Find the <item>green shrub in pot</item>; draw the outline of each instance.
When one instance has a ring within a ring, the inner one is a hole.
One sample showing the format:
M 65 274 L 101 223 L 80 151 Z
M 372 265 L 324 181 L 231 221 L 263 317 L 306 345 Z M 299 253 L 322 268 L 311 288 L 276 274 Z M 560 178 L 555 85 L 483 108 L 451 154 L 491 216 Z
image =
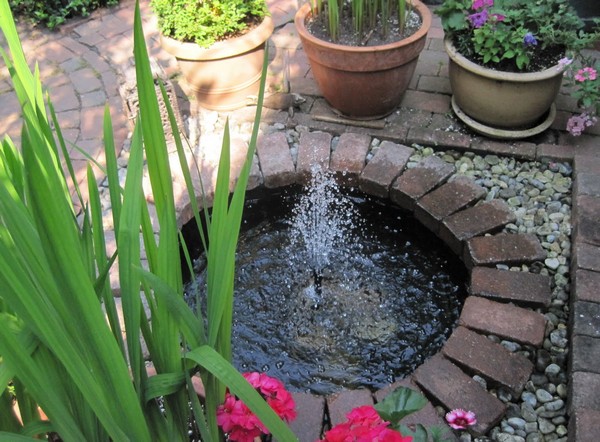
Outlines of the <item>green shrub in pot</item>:
M 161 33 L 166 36 L 184 42 L 194 42 L 203 47 L 207 47 L 216 42 L 242 33 L 255 24 L 259 23 L 269 13 L 264 0 L 210 0 L 206 1 L 186 0 L 152 0 L 151 5 L 158 17 L 158 22 Z

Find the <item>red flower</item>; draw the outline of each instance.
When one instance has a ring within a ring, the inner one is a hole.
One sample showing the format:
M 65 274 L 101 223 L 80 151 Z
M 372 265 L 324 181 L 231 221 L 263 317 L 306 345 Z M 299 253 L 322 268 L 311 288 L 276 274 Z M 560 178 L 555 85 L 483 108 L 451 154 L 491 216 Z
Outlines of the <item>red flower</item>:
M 404 436 L 399 432 L 388 428 L 389 422 L 382 420 L 376 410 L 371 406 L 362 406 L 354 409 L 346 416 L 348 420 L 345 422 L 337 425 L 329 431 L 325 433 L 325 437 L 321 442 L 412 442 L 412 436 Z

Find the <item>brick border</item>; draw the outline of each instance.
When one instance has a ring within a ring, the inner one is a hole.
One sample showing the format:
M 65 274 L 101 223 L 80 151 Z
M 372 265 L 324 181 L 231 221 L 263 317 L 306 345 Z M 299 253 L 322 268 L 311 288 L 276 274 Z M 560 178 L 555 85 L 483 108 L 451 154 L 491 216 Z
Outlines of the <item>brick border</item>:
M 503 418 L 506 406 L 471 378 L 475 373 L 486 380 L 491 387 L 503 387 L 512 392 L 522 391 L 533 370 L 533 365 L 488 339 L 486 335 L 495 335 L 532 346 L 542 346 L 546 322 L 543 315 L 530 309 L 531 304 L 546 305 L 550 298 L 550 284 L 535 274 L 512 272 L 520 285 L 536 287 L 535 299 L 524 295 L 520 297 L 506 289 L 507 279 L 503 273 L 492 274 L 496 263 L 522 263 L 544 260 L 545 253 L 536 237 L 531 235 L 505 234 L 489 235 L 514 220 L 512 214 L 501 201 L 489 202 L 481 201 L 487 192 L 468 178 L 456 176 L 455 167 L 435 156 L 427 157 L 414 167 L 406 167 L 413 148 L 388 141 L 384 141 L 369 160 L 371 136 L 347 133 L 341 137 L 336 150 L 331 149 L 332 136 L 324 132 L 301 132 L 296 165 L 285 137 L 281 131 L 260 136 L 257 147 L 259 166 L 255 184 L 268 188 L 304 182 L 312 158 L 334 173 L 341 185 L 357 185 L 364 193 L 389 199 L 423 220 L 426 227 L 452 248 L 470 271 L 473 278 L 482 272 L 488 272 L 484 288 L 479 288 L 467 297 L 457 328 L 439 353 L 422 364 L 407 381 L 424 393 L 433 404 L 442 406 L 446 409 L 461 408 L 478 410 L 478 425 L 471 431 L 476 435 L 486 434 Z M 314 441 L 320 437 L 321 428 L 315 428 L 315 413 L 326 413 L 330 421 L 338 421 L 354 406 L 375 402 L 382 397 L 382 391 L 372 394 L 365 390 L 343 391 L 324 398 L 304 394 L 295 396 L 300 406 L 299 421 L 293 426 L 301 441 Z M 496 363 L 489 363 L 490 354 L 495 354 Z M 434 203 L 444 198 L 444 208 Z M 239 166 L 233 163 L 232 170 L 239 170 Z M 480 220 L 484 227 L 475 226 Z

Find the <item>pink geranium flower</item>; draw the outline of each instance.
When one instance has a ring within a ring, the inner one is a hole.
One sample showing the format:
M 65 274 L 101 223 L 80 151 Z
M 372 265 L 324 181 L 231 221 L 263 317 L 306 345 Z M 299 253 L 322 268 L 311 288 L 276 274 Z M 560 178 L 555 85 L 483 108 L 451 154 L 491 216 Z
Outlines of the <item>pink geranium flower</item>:
M 454 429 L 465 429 L 469 426 L 476 425 L 477 421 L 475 414 L 471 411 L 466 411 L 462 409 L 456 409 L 451 411 L 446 414 L 446 420 L 450 426 Z
M 217 408 L 217 423 L 228 436 L 228 440 L 234 442 L 252 442 L 256 437 L 269 434 L 268 430 L 244 403 L 235 396 L 227 392 L 224 403 Z M 281 419 L 290 422 L 296 418 L 295 403 L 292 396 L 280 381 L 265 374 L 253 372 L 242 374 L 245 378 L 261 395 Z
M 583 82 L 587 80 L 594 81 L 597 77 L 597 72 L 594 68 L 590 67 L 586 67 L 577 71 L 577 72 L 574 77 L 576 81 Z
M 492 7 L 494 4 L 494 0 L 474 0 L 473 2 L 472 9 L 476 10 L 481 9 L 485 7 Z

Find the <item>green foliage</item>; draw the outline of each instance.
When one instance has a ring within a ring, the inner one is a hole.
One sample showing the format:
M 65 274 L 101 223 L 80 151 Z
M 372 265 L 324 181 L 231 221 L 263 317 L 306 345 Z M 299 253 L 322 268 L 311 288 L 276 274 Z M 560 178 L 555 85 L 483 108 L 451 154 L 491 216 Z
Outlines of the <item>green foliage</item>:
M 380 17 L 384 25 L 383 33 L 385 36 L 389 32 L 388 25 L 388 18 L 395 14 L 398 18 L 400 33 L 402 33 L 404 29 L 406 18 L 412 9 L 412 0 L 365 0 L 351 0 L 349 3 L 341 0 L 315 0 L 312 8 L 312 13 L 315 17 L 320 14 L 325 14 L 327 18 L 329 34 L 333 41 L 337 41 L 339 36 L 340 19 L 343 14 L 343 9 L 348 8 L 356 32 L 362 36 L 366 36 L 373 30 L 376 25 L 377 18 Z
M 500 0 L 480 2 L 476 10 L 472 0 L 445 0 L 435 12 L 442 20 L 442 25 L 447 37 L 451 38 L 455 46 L 462 55 L 482 65 L 508 71 L 521 72 L 535 71 L 549 67 L 568 52 L 578 52 L 600 39 L 600 32 L 586 33 L 582 32 L 583 24 L 568 0 Z M 474 15 L 484 13 L 483 23 L 475 24 Z M 524 39 L 528 34 L 535 38 L 535 44 L 525 44 Z
M 107 256 L 99 195 L 93 170 L 88 166 L 88 202 L 81 199 L 82 191 L 75 185 L 83 213 L 79 216 L 71 200 L 68 181 L 77 182 L 52 104 L 44 95 L 38 71 L 30 71 L 6 0 L 0 0 L 0 25 L 11 55 L 1 51 L 20 103 L 24 120 L 21 146 L 17 147 L 6 137 L 0 147 L 0 375 L 0 440 L 28 440 L 54 431 L 65 441 L 187 441 L 190 421 L 203 441 L 220 441 L 223 437 L 216 424 L 216 407 L 222 400 L 226 386 L 242 399 L 279 440 L 293 441 L 294 435 L 231 364 L 227 340 L 231 332 L 230 306 L 233 294 L 231 275 L 247 180 L 256 143 L 258 123 L 254 129 L 246 161 L 230 201 L 229 188 L 229 140 L 226 128 L 217 180 L 213 213 L 209 221 L 208 264 L 211 268 L 213 306 L 206 318 L 194 316 L 183 299 L 176 214 L 166 143 L 142 28 L 138 5 L 135 13 L 134 44 L 140 113 L 131 141 L 131 149 L 124 189 L 120 189 L 110 114 L 106 109 L 104 125 L 106 168 L 115 228 L 124 328 L 120 324 L 107 275 L 113 270 L 116 256 Z M 146 163 L 159 219 L 159 236 L 154 233 L 142 187 L 143 164 Z M 201 405 L 192 385 L 191 376 L 199 372 L 206 390 L 206 403 Z M 186 157 L 173 113 L 165 98 L 179 156 Z M 140 340 L 144 339 L 157 375 L 148 377 Z M 149 269 L 142 270 L 140 232 L 143 238 Z M 263 74 L 255 123 L 259 121 L 265 78 Z M 191 174 L 184 160 L 181 164 L 186 183 L 191 183 Z M 22 422 L 12 411 L 15 400 L 20 407 Z M 152 315 L 146 317 L 141 300 L 146 300 Z M 187 186 L 191 202 L 197 201 L 192 185 Z M 48 415 L 48 421 L 41 421 L 38 406 Z M 198 205 L 194 205 L 194 216 L 200 217 Z M 61 156 L 66 163 L 66 171 L 61 166 Z
M 404 436 L 413 436 L 413 442 L 446 442 L 443 436 L 447 429 L 433 426 L 431 427 L 426 427 L 420 424 L 409 427 L 401 422 L 405 417 L 421 410 L 429 402 L 423 395 L 416 391 L 405 387 L 399 387 L 374 406 L 381 418 L 385 421 L 390 422 L 390 428 L 397 430 Z
M 151 5 L 158 17 L 159 28 L 163 35 L 185 42 L 194 42 L 203 47 L 207 47 L 216 42 L 238 34 L 246 30 L 251 25 L 263 19 L 268 13 L 265 0 L 206 0 L 202 1 L 192 0 L 152 0 Z
M 69 18 L 80 16 L 86 17 L 94 10 L 106 6 L 112 6 L 118 4 L 118 0 L 20 0 L 9 0 L 10 6 L 15 15 L 26 17 L 37 23 L 44 23 L 48 28 L 53 29 L 63 23 Z

